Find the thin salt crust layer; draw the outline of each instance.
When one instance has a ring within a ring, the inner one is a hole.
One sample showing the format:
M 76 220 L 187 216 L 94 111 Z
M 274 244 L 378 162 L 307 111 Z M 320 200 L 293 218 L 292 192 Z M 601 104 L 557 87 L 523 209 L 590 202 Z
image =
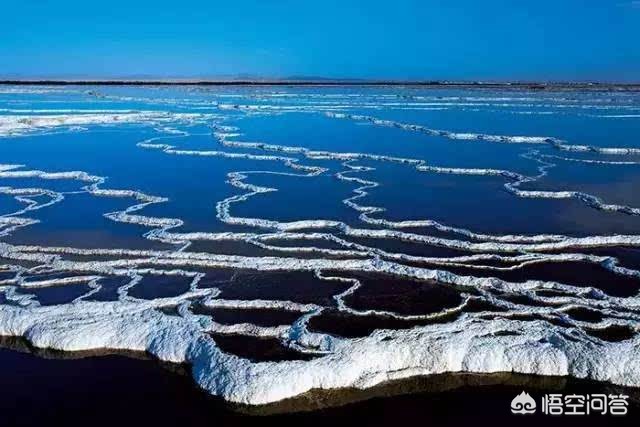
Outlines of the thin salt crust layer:
M 0 334 L 27 337 L 35 346 L 70 351 L 90 350 L 104 348 L 146 351 L 165 361 L 191 363 L 195 380 L 201 387 L 230 401 L 251 404 L 264 404 L 295 396 L 310 390 L 351 387 L 366 388 L 388 380 L 448 372 L 472 372 L 485 373 L 505 371 L 542 375 L 567 375 L 626 385 L 638 385 L 640 378 L 640 342 L 636 339 L 621 343 L 596 343 L 583 333 L 554 326 L 542 321 L 524 322 L 513 320 L 481 320 L 468 317 L 452 323 L 431 325 L 403 331 L 379 331 L 366 338 L 344 341 L 332 339 L 332 354 L 309 361 L 289 361 L 265 363 L 255 363 L 221 352 L 199 322 L 164 315 L 153 309 L 159 305 L 180 302 L 174 299 L 146 304 L 117 302 L 113 303 L 79 303 L 72 306 L 50 307 L 27 310 L 13 307 L 0 307 Z
M 111 125 L 139 123 L 156 124 L 181 122 L 186 123 L 196 120 L 210 119 L 211 116 L 195 113 L 171 113 L 158 111 L 136 112 L 125 111 L 116 113 L 112 112 L 104 113 L 68 114 L 26 115 L 20 114 L 0 115 L 0 137 L 24 135 L 33 133 L 37 131 L 60 127 L 64 127 L 77 129 L 82 126 L 101 125 Z
M 51 116 L 12 116 L 4 121 L 5 135 L 38 133 L 54 127 L 100 124 L 137 123 L 153 127 L 161 135 L 138 143 L 139 149 L 158 150 L 169 156 L 190 156 L 248 160 L 265 165 L 265 169 L 228 172 L 228 183 L 240 192 L 216 203 L 217 218 L 225 224 L 249 226 L 254 232 L 182 232 L 183 219 L 143 215 L 145 207 L 168 202 L 166 198 L 133 190 L 104 188 L 107 179 L 82 171 L 56 172 L 33 170 L 18 164 L 0 165 L 0 180 L 38 180 L 40 187 L 0 186 L 0 193 L 14 198 L 23 208 L 0 217 L 0 237 L 38 222 L 27 215 L 65 201 L 67 193 L 48 189 L 45 183 L 55 180 L 78 181 L 79 191 L 95 197 L 132 199 L 132 206 L 104 215 L 117 224 L 135 224 L 148 228 L 144 237 L 176 246 L 170 250 L 90 249 L 1 243 L 0 294 L 7 303 L 0 305 L 0 335 L 24 336 L 36 346 L 69 351 L 112 349 L 146 351 L 165 361 L 191 363 L 195 380 L 203 389 L 237 403 L 262 404 L 292 397 L 316 388 L 369 387 L 388 380 L 447 372 L 488 372 L 507 371 L 545 375 L 566 375 L 640 387 L 639 341 L 640 298 L 613 296 L 585 283 L 579 285 L 543 280 L 512 282 L 484 275 L 522 269 L 535 264 L 583 263 L 595 266 L 621 279 L 640 279 L 640 271 L 621 265 L 617 257 L 589 255 L 589 248 L 640 247 L 640 235 L 612 235 L 575 237 L 553 234 L 485 234 L 429 220 L 391 221 L 383 218 L 384 207 L 363 205 L 369 190 L 379 185 L 370 163 L 393 162 L 427 173 L 498 176 L 505 180 L 504 189 L 516 197 L 580 200 L 588 208 L 638 215 L 636 207 L 612 204 L 588 194 L 569 190 L 547 191 L 520 190 L 521 184 L 535 182 L 556 165 L 550 161 L 581 161 L 529 149 L 521 155 L 538 166 L 538 175 L 528 176 L 506 170 L 441 167 L 416 159 L 360 153 L 317 151 L 302 147 L 238 141 L 239 129 L 222 124 L 220 115 L 150 112 L 113 114 L 104 112 Z M 333 175 L 342 183 L 356 185 L 343 203 L 358 214 L 363 227 L 317 217 L 293 222 L 235 216 L 232 208 L 256 196 L 266 196 L 278 189 L 250 184 L 251 176 L 266 174 L 311 179 L 329 173 L 332 162 L 342 165 Z M 332 303 L 306 303 L 283 299 L 227 299 L 218 287 L 199 288 L 205 274 L 213 268 L 256 273 L 307 272 L 322 284 L 342 285 L 331 297 Z M 404 313 L 385 308 L 354 308 L 349 303 L 366 285 L 362 276 L 434 284 L 459 291 L 460 301 L 429 314 Z M 636 154 L 628 149 L 581 149 L 554 138 L 493 136 L 440 131 L 355 115 L 327 113 L 332 116 L 427 133 L 458 140 L 549 145 L 556 149 L 604 154 Z M 382 329 L 360 338 L 346 338 L 313 329 L 309 322 L 331 310 L 347 316 L 417 322 L 412 329 Z M 273 339 L 310 360 L 252 361 L 222 351 L 215 343 L 216 334 Z M 288 325 L 262 326 L 249 323 L 222 324 L 212 315 L 193 314 L 193 302 L 218 310 L 277 310 L 291 313 L 297 319 Z M 189 289 L 176 297 L 143 299 L 130 292 L 146 278 L 158 276 L 186 279 Z M 197 252 L 189 249 L 198 241 L 243 242 L 272 254 L 258 257 Z M 382 249 L 374 243 L 389 240 L 454 249 L 465 253 L 453 256 L 419 256 Z M 86 286 L 87 291 L 67 304 L 42 305 L 32 292 L 56 286 Z M 210 124 L 219 150 L 181 149 L 178 143 L 191 135 L 188 124 Z M 325 112 L 327 108 L 266 106 L 254 109 L 220 104 L 212 108 L 239 110 L 246 114 L 279 114 L 284 111 Z M 123 279 L 114 301 L 92 301 L 110 277 Z M 629 165 L 636 161 L 589 160 L 585 164 Z M 612 327 L 628 331 L 620 340 L 606 337 Z M 339 95 L 340 108 L 353 107 L 352 97 Z M 455 267 L 480 273 L 479 277 L 451 272 Z M 281 163 L 289 172 L 268 171 L 271 163 Z M 137 100 L 164 105 L 178 100 Z M 531 102 L 508 98 L 489 102 Z M 429 236 L 432 229 L 449 237 Z

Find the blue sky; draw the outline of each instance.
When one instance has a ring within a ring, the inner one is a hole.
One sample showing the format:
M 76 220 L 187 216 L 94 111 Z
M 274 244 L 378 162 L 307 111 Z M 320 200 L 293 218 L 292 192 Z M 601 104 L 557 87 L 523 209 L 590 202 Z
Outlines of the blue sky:
M 4 3 L 0 24 L 0 75 L 5 76 L 44 77 L 121 77 L 141 75 L 160 77 L 209 77 L 245 74 L 265 77 L 316 76 L 354 78 L 500 80 L 595 80 L 640 81 L 640 1 L 592 0 L 484 0 L 304 1 L 231 0 L 217 1 L 112 0 L 105 2 L 59 0 L 55 1 L 19 0 Z

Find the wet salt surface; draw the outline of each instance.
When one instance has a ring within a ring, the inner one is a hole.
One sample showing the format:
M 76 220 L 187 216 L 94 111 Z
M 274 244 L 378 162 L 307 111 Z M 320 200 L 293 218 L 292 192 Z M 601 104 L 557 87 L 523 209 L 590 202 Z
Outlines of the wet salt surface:
M 580 378 L 640 387 L 640 314 L 638 258 L 640 206 L 637 199 L 638 120 L 626 117 L 640 108 L 638 94 L 435 90 L 396 88 L 99 88 L 0 93 L 0 335 L 22 336 L 35 346 L 65 351 L 116 350 L 143 351 L 160 360 L 187 364 L 200 388 L 227 401 L 255 405 L 290 399 L 312 390 L 367 389 L 388 380 L 449 372 L 490 373 L 504 371 Z

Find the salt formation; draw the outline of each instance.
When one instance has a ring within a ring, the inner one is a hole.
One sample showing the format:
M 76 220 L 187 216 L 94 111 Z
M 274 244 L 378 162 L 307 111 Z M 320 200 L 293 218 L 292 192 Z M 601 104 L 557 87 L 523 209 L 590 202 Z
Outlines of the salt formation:
M 424 173 L 498 177 L 504 180 L 504 189 L 515 198 L 576 199 L 586 208 L 638 216 L 638 207 L 615 204 L 586 193 L 560 188 L 553 191 L 524 190 L 519 187 L 539 181 L 557 162 L 574 161 L 613 167 L 638 164 L 637 160 L 580 159 L 553 154 L 543 149 L 622 155 L 640 154 L 640 149 L 574 145 L 553 137 L 501 136 L 445 131 L 335 111 L 396 105 L 417 108 L 440 108 L 442 103 L 478 105 L 484 99 L 414 99 L 406 106 L 393 95 L 308 94 L 292 104 L 283 103 L 292 93 L 266 93 L 262 105 L 233 104 L 184 99 L 135 98 L 140 103 L 183 105 L 191 110 L 212 109 L 212 113 L 139 112 L 99 110 L 23 116 L 19 110 L 0 118 L 0 136 L 28 135 L 77 126 L 138 124 L 155 130 L 159 135 L 139 142 L 136 149 L 153 150 L 170 161 L 177 156 L 249 161 L 264 167 L 254 170 L 233 170 L 226 175 L 233 194 L 214 203 L 216 217 L 228 227 L 222 232 L 184 231 L 185 219 L 147 215 L 146 208 L 171 202 L 165 197 L 131 189 L 109 188 L 107 178 L 84 171 L 44 171 L 17 164 L 0 164 L 0 195 L 14 198 L 21 208 L 0 216 L 0 335 L 23 336 L 36 346 L 68 351 L 104 349 L 145 351 L 164 361 L 190 364 L 197 383 L 208 392 L 237 403 L 263 404 L 295 396 L 310 390 L 348 387 L 365 388 L 393 379 L 448 372 L 514 372 L 545 375 L 565 375 L 640 387 L 640 299 L 636 296 L 615 296 L 589 285 L 546 280 L 509 281 L 498 277 L 537 265 L 582 263 L 624 280 L 640 280 L 640 272 L 612 255 L 593 254 L 591 249 L 640 248 L 640 236 L 619 234 L 576 237 L 562 234 L 498 234 L 482 233 L 428 219 L 393 221 L 385 218 L 385 207 L 368 204 L 369 193 L 381 184 L 372 165 L 392 163 Z M 288 112 L 318 114 L 393 127 L 466 143 L 475 142 L 526 144 L 521 156 L 536 165 L 537 175 L 529 176 L 509 170 L 444 167 L 419 159 L 355 152 L 321 151 L 302 146 L 241 141 L 243 118 L 256 114 L 284 114 Z M 60 179 L 78 184 L 73 194 L 132 201 L 125 209 L 103 213 L 116 226 L 138 225 L 145 228 L 144 238 L 167 245 L 166 249 L 99 248 L 18 244 L 9 239 L 18 231 L 37 223 L 52 205 L 64 204 L 69 192 L 54 190 L 49 184 Z M 318 217 L 289 221 L 236 215 L 236 207 L 254 198 L 267 197 L 278 189 L 252 183 L 252 177 L 263 175 L 312 180 L 329 173 L 352 191 L 341 203 L 357 214 L 360 225 Z M 220 268 L 257 274 L 307 272 L 322 284 L 337 286 L 328 303 L 296 301 L 293 291 L 290 298 L 225 298 L 221 282 L 202 287 L 208 273 Z M 431 312 L 415 314 L 381 307 L 359 308 L 350 302 L 366 287 L 363 277 L 410 283 L 416 281 L 456 291 L 459 301 Z M 302 356 L 299 360 L 255 361 L 223 351 L 215 341 L 218 335 L 270 338 Z M 351 338 L 323 332 L 311 325 L 328 312 L 337 312 L 349 318 L 375 318 L 412 325 L 405 329 L 378 329 L 366 336 Z M 229 323 L 217 318 L 215 310 L 287 312 L 296 320 L 288 324 L 268 326 L 241 321 Z M 186 280 L 187 290 L 176 296 L 144 299 L 132 291 L 150 276 Z M 70 302 L 52 305 L 41 304 L 34 292 L 56 286 L 67 287 L 86 286 L 87 291 Z M 241 242 L 266 253 L 259 256 L 196 251 L 196 242 Z M 389 249 L 388 241 L 460 251 L 457 255 L 422 256 Z M 180 148 L 193 134 L 192 126 L 211 126 L 213 149 Z M 491 97 L 488 104 L 513 103 L 524 105 L 539 102 L 535 97 Z M 114 279 L 120 280 L 114 300 L 94 299 Z M 619 340 L 607 333 L 614 327 L 628 332 Z M 30 186 L 2 185 L 2 180 L 29 181 Z M 243 94 L 218 94 L 220 99 L 243 98 Z M 213 313 L 196 315 L 194 303 Z M 555 106 L 568 100 L 544 99 Z
M 80 111 L 69 110 L 65 111 L 72 114 L 42 114 L 51 110 L 30 110 L 27 112 L 36 112 L 41 114 L 36 115 L 0 115 L 0 136 L 11 136 L 29 134 L 37 130 L 49 129 L 59 127 L 65 127 L 69 128 L 87 125 L 108 125 L 140 123 L 186 123 L 198 118 L 203 118 L 203 114 L 191 113 L 174 113 L 147 111 L 143 112 L 126 111 L 115 113 L 111 111 L 101 111 L 78 114 Z

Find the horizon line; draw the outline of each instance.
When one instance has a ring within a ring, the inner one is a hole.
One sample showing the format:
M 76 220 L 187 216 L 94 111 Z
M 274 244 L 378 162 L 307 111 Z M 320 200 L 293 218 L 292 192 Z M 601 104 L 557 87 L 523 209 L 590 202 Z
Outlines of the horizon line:
M 243 86 L 382 86 L 432 86 L 515 87 L 548 88 L 559 87 L 596 87 L 611 86 L 625 88 L 640 88 L 640 82 L 592 81 L 546 81 L 526 80 L 502 81 L 468 80 L 396 79 L 318 78 L 232 78 L 227 79 L 221 78 L 214 79 L 200 78 L 94 78 L 83 78 L 79 79 L 69 78 L 0 78 L 0 85 L 80 85 L 84 86 L 97 85 L 122 85 L 137 86 L 150 85 L 169 86 L 173 85 L 228 86 L 234 85 Z

